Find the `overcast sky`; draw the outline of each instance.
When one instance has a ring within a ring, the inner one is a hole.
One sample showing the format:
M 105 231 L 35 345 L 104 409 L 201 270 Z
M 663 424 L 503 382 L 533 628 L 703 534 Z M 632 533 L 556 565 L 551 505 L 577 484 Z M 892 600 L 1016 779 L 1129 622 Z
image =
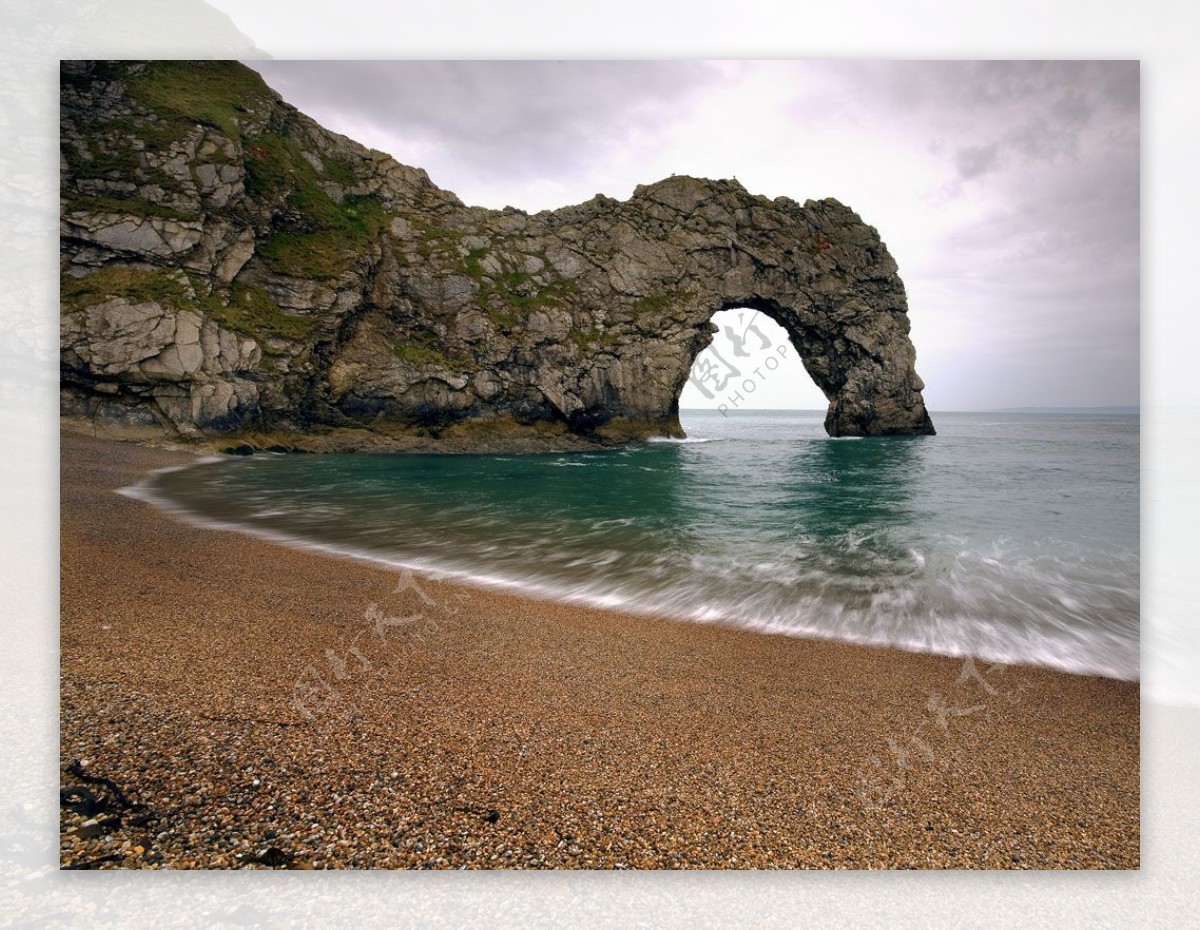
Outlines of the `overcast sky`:
M 751 193 L 805 199 L 835 196 L 877 228 L 897 261 L 908 292 L 913 339 L 931 411 L 1038 405 L 1062 406 L 1136 404 L 1139 399 L 1139 75 L 1137 62 L 313 62 L 249 61 L 284 98 L 328 127 L 428 171 L 433 181 L 474 205 L 542 210 L 583 201 L 598 193 L 625 200 L 635 187 L 675 173 L 740 180 Z M 762 378 L 753 406 L 824 408 L 824 399 L 795 360 Z M 683 407 L 719 404 L 688 387 Z

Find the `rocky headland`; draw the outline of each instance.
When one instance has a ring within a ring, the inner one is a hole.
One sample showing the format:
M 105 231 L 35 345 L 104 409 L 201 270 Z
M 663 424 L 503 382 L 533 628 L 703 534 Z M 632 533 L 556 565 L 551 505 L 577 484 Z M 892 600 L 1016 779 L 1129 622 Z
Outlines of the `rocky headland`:
M 61 377 L 63 418 L 101 434 L 225 447 L 305 449 L 439 449 L 560 448 L 681 434 L 677 401 L 695 358 L 712 341 L 712 313 L 731 307 L 756 307 L 786 329 L 808 372 L 830 400 L 825 426 L 832 436 L 933 433 L 915 370 L 904 286 L 878 232 L 835 199 L 799 202 L 751 195 L 736 181 L 673 177 L 638 188 L 626 202 L 599 195 L 586 203 L 539 213 L 471 207 L 430 181 L 426 173 L 326 130 L 282 100 L 251 69 L 233 62 L 64 62 L 62 63 Z

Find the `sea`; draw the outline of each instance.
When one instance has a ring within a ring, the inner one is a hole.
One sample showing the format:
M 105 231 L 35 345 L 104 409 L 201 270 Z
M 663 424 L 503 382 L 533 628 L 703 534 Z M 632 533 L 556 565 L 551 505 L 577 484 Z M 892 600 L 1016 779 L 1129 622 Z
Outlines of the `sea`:
M 829 438 L 820 411 L 692 411 L 681 413 L 687 438 L 578 453 L 505 455 L 359 454 L 226 457 L 152 475 L 131 492 L 188 520 L 444 578 L 507 588 L 536 597 L 798 637 L 815 637 L 1127 679 L 1139 678 L 1139 417 L 1135 414 L 1011 413 L 934 413 L 936 437 Z

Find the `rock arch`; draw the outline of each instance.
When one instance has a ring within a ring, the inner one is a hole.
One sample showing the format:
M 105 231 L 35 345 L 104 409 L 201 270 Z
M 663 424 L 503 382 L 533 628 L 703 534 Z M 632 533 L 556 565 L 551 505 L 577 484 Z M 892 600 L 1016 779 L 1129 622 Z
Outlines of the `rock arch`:
M 784 197 L 772 201 L 750 195 L 736 182 L 674 177 L 639 189 L 628 202 L 605 205 L 621 216 L 622 236 L 598 249 L 607 259 L 611 328 L 636 332 L 636 340 L 619 344 L 620 367 L 608 366 L 598 384 L 554 391 L 560 410 L 577 416 L 576 426 L 603 431 L 604 425 L 642 422 L 669 435 L 681 435 L 677 401 L 696 358 L 711 341 L 713 313 L 742 306 L 757 309 L 784 328 L 810 376 L 830 401 L 825 426 L 832 436 L 931 434 L 935 431 L 921 395 L 924 385 L 915 370 L 915 350 L 910 339 L 905 292 L 895 264 L 875 230 L 836 200 L 810 201 L 802 206 Z M 627 308 L 628 297 L 657 309 L 650 326 Z M 641 237 L 630 237 L 624 229 L 645 230 Z M 637 377 L 625 374 L 631 360 Z
M 933 433 L 914 363 L 904 287 L 879 234 L 840 202 L 752 196 L 739 183 L 678 176 L 637 188 L 627 201 L 598 196 L 583 204 L 537 213 L 469 207 L 418 170 L 329 132 L 287 105 L 252 72 L 231 62 L 65 63 L 62 90 L 62 410 L 115 431 L 314 448 L 539 448 L 679 434 L 678 399 L 695 357 L 712 341 L 711 317 L 718 309 L 756 307 L 785 328 L 811 377 L 830 399 L 825 428 L 834 436 Z M 163 68 L 207 87 L 204 116 L 168 110 L 152 91 Z

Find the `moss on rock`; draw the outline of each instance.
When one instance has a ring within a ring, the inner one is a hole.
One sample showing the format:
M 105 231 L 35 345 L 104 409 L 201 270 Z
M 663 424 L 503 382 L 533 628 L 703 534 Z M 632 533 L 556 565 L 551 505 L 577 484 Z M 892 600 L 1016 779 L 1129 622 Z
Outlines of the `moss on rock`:
M 161 60 L 150 62 L 125 79 L 130 97 L 155 114 L 160 125 L 155 129 L 180 139 L 197 124 L 213 127 L 235 141 L 241 140 L 244 117 L 260 108 L 265 110 L 274 99 L 274 94 L 256 72 L 234 61 L 184 61 Z
M 204 301 L 203 308 L 216 322 L 230 330 L 256 339 L 279 338 L 295 341 L 310 341 L 317 330 L 317 322 L 312 317 L 290 314 L 284 311 L 261 286 L 236 282 L 231 286 L 227 302 L 221 300 L 213 294 Z
M 162 270 L 120 265 L 114 265 L 97 270 L 81 277 L 63 274 L 60 283 L 60 301 L 66 307 L 73 310 L 84 309 L 114 298 L 122 298 L 132 303 L 154 302 L 164 307 L 178 309 L 194 304 L 187 286 L 179 277 Z

